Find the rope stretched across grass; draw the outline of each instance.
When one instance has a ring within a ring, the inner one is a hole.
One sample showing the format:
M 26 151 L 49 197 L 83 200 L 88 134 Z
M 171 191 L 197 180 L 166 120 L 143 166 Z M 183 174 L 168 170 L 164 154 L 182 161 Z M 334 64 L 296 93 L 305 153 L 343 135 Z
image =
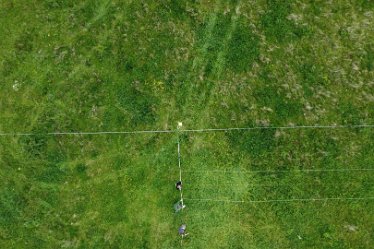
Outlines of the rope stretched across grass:
M 180 146 L 180 142 L 178 137 L 178 159 L 179 175 L 179 180 L 176 184 L 176 188 L 178 189 L 180 193 L 180 197 L 181 209 L 185 208 L 184 201 L 183 203 L 183 198 L 182 181 L 182 176 L 181 161 Z
M 207 202 L 211 202 L 232 203 L 265 203 L 286 202 L 311 202 L 320 201 L 318 202 L 327 201 L 357 201 L 370 200 L 374 200 L 374 197 L 328 197 L 324 198 L 301 198 L 283 199 L 279 199 L 257 200 L 231 200 L 221 199 L 193 198 L 185 198 L 185 200 L 192 201 Z
M 225 169 L 219 170 L 184 170 L 185 173 L 200 173 L 198 174 L 205 173 L 219 173 L 236 174 L 234 173 L 241 174 L 264 173 L 285 173 L 304 172 L 308 173 L 319 172 L 352 172 L 369 171 L 374 171 L 374 168 L 338 168 L 336 169 L 301 169 L 281 170 L 239 170 L 241 169 L 235 170 L 223 170 Z
M 360 125 L 319 125 L 281 126 L 264 126 L 242 127 L 218 128 L 194 129 L 187 129 L 182 131 L 185 132 L 190 133 L 197 132 L 216 132 L 239 131 L 245 131 L 267 129 L 333 129 L 356 128 L 361 128 L 359 129 L 368 128 L 374 128 L 374 124 L 362 124 Z M 0 133 L 0 136 L 33 136 L 42 135 L 51 136 L 74 135 L 104 135 L 137 134 L 141 134 L 174 133 L 179 130 L 139 130 L 137 131 L 108 131 L 86 132 L 82 131 L 72 132 L 58 132 L 36 133 L 24 133 L 20 132 L 6 133 L 7 132 Z

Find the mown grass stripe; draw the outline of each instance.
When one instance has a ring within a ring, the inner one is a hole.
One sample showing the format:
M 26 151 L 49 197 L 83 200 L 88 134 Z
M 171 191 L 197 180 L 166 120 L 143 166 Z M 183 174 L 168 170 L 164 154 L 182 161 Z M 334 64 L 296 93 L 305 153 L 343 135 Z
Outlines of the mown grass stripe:
M 232 38 L 232 36 L 236 29 L 237 25 L 237 21 L 240 15 L 240 0 L 235 8 L 235 13 L 232 15 L 230 28 L 226 35 L 224 44 L 223 45 L 221 50 L 218 54 L 215 65 L 214 66 L 214 70 L 212 71 L 216 72 L 216 77 L 219 78 L 222 72 L 225 62 L 225 58 L 228 51 L 228 47 L 230 42 Z

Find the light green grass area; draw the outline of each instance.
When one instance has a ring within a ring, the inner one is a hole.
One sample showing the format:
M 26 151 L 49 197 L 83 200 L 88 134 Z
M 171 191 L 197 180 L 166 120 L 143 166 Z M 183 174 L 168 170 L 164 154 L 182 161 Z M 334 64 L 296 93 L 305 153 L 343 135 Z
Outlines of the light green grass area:
M 374 243 L 374 203 L 372 199 L 348 200 L 344 198 L 374 197 L 374 128 L 308 129 L 262 129 L 246 131 L 183 132 L 183 129 L 268 126 L 311 125 L 349 125 L 374 124 L 374 3 L 369 0 L 347 1 L 286 1 L 268 0 L 246 1 L 200 1 L 62 0 L 0 1 L 0 133 L 27 132 L 34 136 L 0 136 L 0 248 L 335 248 L 371 248 Z M 186 209 L 175 215 L 173 207 L 180 197 L 173 184 L 179 179 L 177 150 L 178 134 L 45 135 L 49 132 L 160 130 L 176 129 L 178 120 L 184 123 L 178 137 L 181 143 L 182 171 Z M 277 202 L 254 203 L 249 201 L 298 199 L 343 198 L 342 200 Z M 186 222 L 189 235 L 181 245 L 178 227 Z M 214 200 L 247 201 L 242 203 L 219 202 Z

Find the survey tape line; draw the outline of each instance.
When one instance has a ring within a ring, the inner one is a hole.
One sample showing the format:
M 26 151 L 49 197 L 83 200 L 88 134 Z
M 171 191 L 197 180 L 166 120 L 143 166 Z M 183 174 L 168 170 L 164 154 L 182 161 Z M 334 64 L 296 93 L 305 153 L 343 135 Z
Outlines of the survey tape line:
M 192 201 L 210 202 L 237 203 L 262 203 L 283 202 L 299 202 L 318 201 L 322 201 L 343 200 L 374 200 L 374 197 L 329 197 L 325 198 L 303 198 L 283 199 L 279 199 L 259 200 L 235 200 L 215 199 L 209 199 L 189 198 L 185 198 L 185 200 Z
M 182 176 L 181 159 L 180 146 L 179 133 L 178 135 L 178 159 L 179 175 L 179 179 L 181 183 L 182 181 Z M 183 182 L 182 184 L 182 189 L 180 189 L 180 199 L 182 206 L 184 206 L 183 197 Z
M 162 133 L 171 133 L 176 131 L 170 130 L 145 130 L 143 131 L 108 131 L 88 132 L 58 132 L 38 133 L 0 133 L 0 136 L 31 136 L 46 135 L 50 136 L 69 135 L 101 135 L 110 134 L 133 134 Z
M 290 170 L 240 170 L 187 170 L 183 172 L 188 173 L 233 173 L 231 174 L 238 173 L 248 174 L 253 173 L 282 173 L 287 172 L 291 173 L 300 172 L 341 172 L 362 171 L 374 171 L 374 168 L 364 168 L 362 169 L 358 168 L 348 169 L 350 168 L 346 168 L 344 169 L 310 169 Z
M 181 165 L 181 161 L 180 148 L 180 143 L 178 140 L 178 162 L 180 177 L 180 181 L 182 181 Z
M 361 125 L 310 125 L 294 126 L 266 126 L 242 127 L 220 128 L 194 129 L 187 129 L 182 132 L 192 133 L 197 132 L 213 132 L 236 131 L 245 131 L 267 129 L 328 129 L 354 128 L 374 128 L 374 125 L 366 124 Z M 5 133 L 7 132 L 0 133 L 0 136 L 29 136 L 46 135 L 50 136 L 69 135 L 94 135 L 127 134 L 142 134 L 165 133 L 174 133 L 179 130 L 141 130 L 139 131 L 108 131 L 86 132 L 80 132 L 82 131 L 74 132 L 58 132 L 36 133 L 20 133 L 16 132 L 12 133 Z
M 351 128 L 374 128 L 374 125 L 369 125 L 363 124 L 365 125 L 311 125 L 291 126 L 267 126 L 247 127 L 242 127 L 222 128 L 218 128 L 198 129 L 188 129 L 183 131 L 186 132 L 203 132 L 222 131 L 238 131 L 249 130 L 270 129 L 314 129 L 312 128 L 319 129 L 330 129 Z

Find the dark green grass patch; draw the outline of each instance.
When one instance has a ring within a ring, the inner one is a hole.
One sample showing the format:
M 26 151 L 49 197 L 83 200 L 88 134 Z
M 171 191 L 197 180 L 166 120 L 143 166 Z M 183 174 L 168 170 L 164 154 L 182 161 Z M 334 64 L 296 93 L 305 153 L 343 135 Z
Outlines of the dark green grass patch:
M 260 53 L 259 47 L 260 45 L 259 38 L 254 34 L 249 25 L 244 19 L 240 18 L 238 21 L 238 25 L 233 34 L 229 43 L 229 48 L 227 54 L 227 66 L 231 68 L 235 72 L 239 72 L 237 73 L 248 71 L 252 68 L 253 63 L 258 60 Z
M 280 125 L 288 119 L 295 119 L 300 118 L 303 112 L 302 108 L 302 104 L 297 100 L 288 98 L 283 94 L 283 89 L 282 89 L 276 85 L 269 83 L 270 79 L 268 76 L 264 76 L 265 80 L 264 82 L 264 86 L 255 89 L 253 95 L 257 102 L 259 104 L 263 107 L 270 107 L 274 113 L 271 120 L 273 124 Z M 274 79 L 270 80 L 273 81 Z
M 140 123 L 153 123 L 155 120 L 155 114 L 153 110 L 154 108 L 156 98 L 148 95 L 145 93 L 138 90 L 133 87 L 128 87 L 124 86 L 118 93 L 118 100 L 120 107 L 131 113 L 132 116 L 130 121 L 136 125 Z
M 291 62 L 292 67 L 295 68 L 295 72 L 297 72 L 299 81 L 302 86 L 303 91 L 306 98 L 312 98 L 316 93 L 316 89 L 328 86 L 331 82 L 330 78 L 331 76 L 328 71 L 327 68 L 323 67 L 318 63 L 319 59 L 316 55 L 316 51 L 313 51 L 312 47 L 308 45 L 306 48 L 303 48 L 300 54 L 300 58 L 296 60 Z
M 256 130 L 250 133 L 244 132 L 238 132 L 234 131 L 227 134 L 228 138 L 230 142 L 233 146 L 237 146 L 237 148 L 246 152 L 250 154 L 255 157 L 256 156 L 260 156 L 265 153 L 271 153 L 272 149 L 276 144 L 275 137 L 274 139 L 275 130 L 271 129 L 267 130 Z
M 1 193 L 1 198 L 0 211 L 1 215 L 0 222 L 1 226 L 10 226 L 17 223 L 20 218 L 22 214 L 21 214 L 24 207 L 25 201 L 24 197 L 19 193 L 13 190 L 12 191 L 8 191 L 13 188 L 13 184 L 9 184 L 6 186 L 2 184 L 4 188 L 9 190 L 5 192 L 5 191 Z
M 299 39 L 309 32 L 305 27 L 299 27 L 287 18 L 291 13 L 292 6 L 291 5 L 291 1 L 267 0 L 267 8 L 265 13 L 261 19 L 261 24 L 268 39 L 273 42 L 280 43 L 289 42 L 293 40 Z
M 360 108 L 360 107 L 353 105 L 350 103 L 342 103 L 340 106 L 342 123 L 350 125 L 354 125 L 361 124 L 365 122 L 365 118 L 364 111 L 356 111 L 361 109 Z
M 373 71 L 374 69 L 374 45 L 370 45 L 365 48 L 365 53 L 363 57 L 361 66 L 365 69 L 369 71 Z

